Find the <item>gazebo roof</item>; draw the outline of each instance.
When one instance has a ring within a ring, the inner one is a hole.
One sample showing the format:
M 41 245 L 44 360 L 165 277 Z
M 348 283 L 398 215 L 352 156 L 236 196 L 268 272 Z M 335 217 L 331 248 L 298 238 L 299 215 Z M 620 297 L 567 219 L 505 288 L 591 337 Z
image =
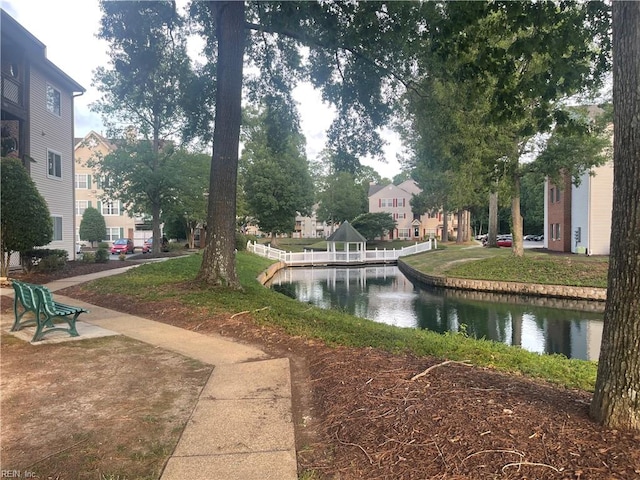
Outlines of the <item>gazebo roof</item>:
M 327 242 L 331 242 L 358 243 L 366 243 L 366 239 L 347 221 L 344 221 L 340 226 L 331 236 L 327 238 Z

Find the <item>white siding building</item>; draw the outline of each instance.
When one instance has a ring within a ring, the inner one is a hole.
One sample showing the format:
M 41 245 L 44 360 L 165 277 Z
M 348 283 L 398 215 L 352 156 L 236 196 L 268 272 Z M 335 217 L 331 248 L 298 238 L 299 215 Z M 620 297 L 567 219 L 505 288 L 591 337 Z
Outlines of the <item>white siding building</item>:
M 20 158 L 47 204 L 53 220 L 54 238 L 47 248 L 68 250 L 70 260 L 75 258 L 74 163 L 74 96 L 86 90 L 46 58 L 46 47 L 3 10 L 1 14 L 2 30 L 2 127 L 3 145 L 8 138 L 16 145 L 13 154 Z

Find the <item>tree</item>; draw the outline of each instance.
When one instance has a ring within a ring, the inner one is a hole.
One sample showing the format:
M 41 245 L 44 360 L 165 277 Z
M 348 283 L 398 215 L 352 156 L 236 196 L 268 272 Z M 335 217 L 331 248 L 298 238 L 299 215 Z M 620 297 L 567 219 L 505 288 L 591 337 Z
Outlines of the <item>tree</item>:
M 383 237 L 386 233 L 391 232 L 396 228 L 396 223 L 390 213 L 386 212 L 377 212 L 373 213 L 363 213 L 352 220 L 351 225 L 368 240 L 373 240 L 378 237 Z
M 419 32 L 423 21 L 404 22 L 407 12 L 418 12 L 423 6 L 417 2 L 395 2 L 389 3 L 367 2 L 248 2 L 246 21 L 244 2 L 192 2 L 192 16 L 197 18 L 207 39 L 206 50 L 210 60 L 217 64 L 216 105 L 208 224 L 210 232 L 198 278 L 209 285 L 227 285 L 239 288 L 234 260 L 235 210 L 243 73 L 243 58 L 246 36 L 244 27 L 253 32 L 248 46 L 261 73 L 260 85 L 264 92 L 288 90 L 292 82 L 307 74 L 316 86 L 322 87 L 324 99 L 337 105 L 338 115 L 328 134 L 330 145 L 346 163 L 353 162 L 365 153 L 380 153 L 382 142 L 376 128 L 387 120 L 391 112 L 391 100 L 400 80 L 390 67 L 394 52 L 401 54 L 409 36 L 399 36 L 393 30 L 393 26 L 408 26 L 405 31 Z M 308 69 L 300 68 L 300 45 L 309 46 Z
M 117 148 L 103 158 L 92 158 L 86 163 L 96 170 L 97 177 L 104 192 L 102 202 L 120 200 L 121 206 L 130 212 L 142 215 L 152 212 L 153 237 L 161 238 L 159 227 L 161 212 L 175 202 L 182 171 L 176 157 L 173 145 L 169 143 L 164 144 L 162 149 L 156 150 L 151 141 L 129 138 L 117 142 Z M 161 242 L 153 242 L 153 252 L 158 254 Z
M 1 158 L 0 210 L 2 214 L 0 220 L 0 251 L 1 255 L 0 276 L 8 277 L 10 257 L 13 252 L 23 252 L 38 246 L 42 246 L 51 242 L 53 238 L 53 224 L 46 201 L 40 194 L 35 184 L 19 160 L 15 158 Z
M 217 80 L 215 122 L 213 138 L 214 146 L 211 165 L 206 244 L 201 267 L 197 277 L 200 281 L 213 286 L 227 286 L 238 289 L 240 285 L 235 266 L 235 226 L 239 139 L 240 131 L 243 70 L 243 57 L 245 42 L 244 19 L 244 2 L 222 1 L 218 2 L 203 2 L 203 7 L 207 9 L 214 21 L 217 44 Z
M 362 185 L 356 182 L 354 176 L 347 172 L 338 172 L 326 178 L 325 183 L 325 189 L 319 193 L 317 197 L 319 205 L 317 213 L 317 217 L 319 221 L 324 221 L 333 225 L 345 221 L 350 221 L 359 215 L 366 212 L 368 208 L 366 193 Z
M 101 241 L 106 238 L 106 223 L 104 217 L 96 208 L 88 207 L 84 211 L 79 228 L 79 236 L 81 240 L 88 241 L 92 243 Z
M 591 415 L 598 421 L 612 428 L 640 431 L 640 207 L 640 126 L 637 121 L 640 116 L 640 38 L 640 2 L 613 2 L 613 43 L 614 53 L 613 76 L 614 126 L 614 192 L 607 299 L 604 316 L 604 326 L 595 391 L 590 410 Z
M 99 66 L 94 75 L 94 83 L 102 94 L 101 98 L 92 105 L 93 110 L 101 113 L 114 138 L 120 137 L 126 127 L 129 137 L 126 141 L 126 154 L 117 152 L 113 155 L 122 159 L 127 155 L 130 163 L 141 158 L 144 163 L 139 167 L 146 177 L 133 180 L 135 167 L 129 169 L 130 175 L 128 180 L 139 184 L 134 197 L 118 195 L 130 191 L 130 186 L 124 185 L 117 187 L 113 184 L 125 181 L 107 168 L 101 168 L 109 176 L 111 200 L 119 199 L 137 208 L 144 203 L 147 210 L 142 213 L 151 214 L 154 238 L 160 238 L 160 217 L 163 206 L 162 199 L 166 197 L 162 191 L 174 179 L 164 177 L 167 154 L 166 140 L 186 129 L 187 121 L 184 105 L 189 102 L 190 84 L 195 80 L 187 53 L 183 19 L 177 13 L 175 3 L 162 1 L 113 2 L 104 0 L 99 3 L 103 12 L 99 37 L 110 42 L 110 70 Z M 153 252 L 159 253 L 160 242 L 153 242 Z M 146 197 L 141 203 L 140 191 L 145 191 Z M 120 170 L 128 170 L 121 163 Z
M 520 159 L 533 135 L 547 131 L 554 124 L 567 120 L 559 107 L 565 99 L 589 87 L 599 86 L 608 68 L 610 52 L 609 45 L 609 10 L 604 2 L 566 2 L 559 4 L 555 2 L 447 2 L 442 4 L 431 26 L 435 34 L 430 36 L 426 47 L 430 50 L 424 61 L 424 73 L 448 83 L 471 82 L 476 93 L 488 101 L 484 122 L 511 142 L 503 155 L 489 159 L 488 170 L 499 174 L 509 183 L 512 208 L 513 253 L 519 256 L 523 255 L 522 236 L 522 219 L 520 211 L 520 180 L 523 173 L 520 163 Z
M 165 219 L 165 231 L 169 222 L 175 231 L 173 236 L 180 238 L 186 238 L 190 248 L 194 248 L 194 241 L 195 229 L 200 225 L 205 225 L 207 216 L 206 210 L 209 184 L 210 162 L 210 156 L 202 153 L 191 153 L 182 149 L 175 152 L 173 160 L 175 164 L 175 171 L 180 173 L 177 176 L 175 186 L 172 190 L 174 194 L 173 199 L 167 199 L 168 206 L 163 210 L 163 219 Z M 180 237 L 180 233 L 186 237 Z
M 247 203 L 249 214 L 256 219 L 262 231 L 271 233 L 275 245 L 275 234 L 288 233 L 294 230 L 296 213 L 309 215 L 313 204 L 313 184 L 309 172 L 309 168 L 304 151 L 304 138 L 299 131 L 298 119 L 290 99 L 285 97 L 278 97 L 267 95 L 264 100 L 264 111 L 252 118 L 253 127 L 248 134 L 242 157 L 242 173 L 245 199 Z

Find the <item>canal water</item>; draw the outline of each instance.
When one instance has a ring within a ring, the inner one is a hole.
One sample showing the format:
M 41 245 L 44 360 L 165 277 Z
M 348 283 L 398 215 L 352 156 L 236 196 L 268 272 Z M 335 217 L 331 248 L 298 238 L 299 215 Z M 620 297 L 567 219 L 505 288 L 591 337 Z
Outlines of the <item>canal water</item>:
M 374 266 L 338 268 L 290 268 L 279 271 L 266 286 L 300 301 L 328 309 L 338 309 L 357 316 L 400 327 L 426 329 L 441 333 L 463 331 L 470 337 L 483 338 L 518 346 L 537 353 L 558 353 L 570 358 L 598 360 L 602 332 L 604 303 L 518 296 L 433 288 L 413 284 L 396 266 Z

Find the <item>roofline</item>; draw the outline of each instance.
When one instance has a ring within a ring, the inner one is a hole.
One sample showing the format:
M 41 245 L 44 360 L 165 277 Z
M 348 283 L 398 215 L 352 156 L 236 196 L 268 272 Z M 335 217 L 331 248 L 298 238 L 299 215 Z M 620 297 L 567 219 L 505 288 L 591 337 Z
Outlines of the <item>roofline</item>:
M 30 54 L 30 59 L 36 65 L 40 65 L 46 70 L 51 73 L 68 86 L 73 93 L 85 93 L 87 90 L 47 58 L 46 53 L 46 45 L 39 40 L 8 13 L 4 9 L 0 8 L 2 29 L 9 36 L 14 37 L 17 42 L 22 43 L 24 42 L 26 51 Z

